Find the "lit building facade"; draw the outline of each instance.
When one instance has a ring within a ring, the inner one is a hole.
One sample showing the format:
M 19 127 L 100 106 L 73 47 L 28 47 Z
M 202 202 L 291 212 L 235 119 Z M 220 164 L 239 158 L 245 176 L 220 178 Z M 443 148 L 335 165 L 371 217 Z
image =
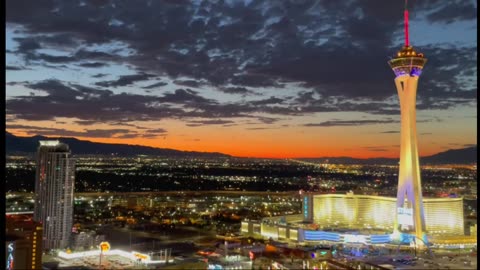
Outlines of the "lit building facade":
M 10 270 L 17 269 L 42 269 L 42 235 L 43 229 L 41 224 L 32 220 L 32 218 L 24 215 L 6 215 L 6 235 L 5 239 L 6 247 L 6 269 Z
M 75 170 L 75 161 L 72 157 L 68 145 L 67 145 L 56 140 L 52 141 L 40 141 L 36 158 L 36 172 L 35 195 L 34 220 L 43 223 L 43 243 L 44 249 L 62 249 L 67 247 L 72 229 L 73 223 L 73 201 Z
M 344 229 L 349 230 L 361 229 L 365 231 L 378 232 L 392 232 L 395 224 L 393 217 L 397 211 L 396 198 L 390 197 L 360 195 L 356 195 L 351 194 L 335 194 L 315 195 L 311 196 L 314 202 L 314 210 L 313 223 L 318 224 L 319 229 L 329 229 L 336 228 L 340 230 Z M 425 231 L 433 235 L 464 235 L 464 221 L 463 198 L 424 198 L 423 203 L 425 210 Z
M 291 215 L 265 218 L 260 221 L 243 221 L 241 225 L 242 233 L 248 235 L 260 235 L 267 238 L 297 242 L 326 242 L 380 244 L 389 243 L 395 240 L 396 235 L 392 234 L 395 222 L 394 217 L 397 210 L 396 198 L 392 197 L 361 195 L 355 195 L 351 193 L 345 194 L 324 194 L 316 195 L 310 194 L 304 195 L 304 204 L 302 209 L 313 213 L 311 219 L 305 218 L 305 214 Z M 462 238 L 464 234 L 464 221 L 463 198 L 426 198 L 422 200 L 425 208 L 425 230 L 432 239 L 439 239 L 446 237 Z M 308 204 L 309 200 L 314 204 Z

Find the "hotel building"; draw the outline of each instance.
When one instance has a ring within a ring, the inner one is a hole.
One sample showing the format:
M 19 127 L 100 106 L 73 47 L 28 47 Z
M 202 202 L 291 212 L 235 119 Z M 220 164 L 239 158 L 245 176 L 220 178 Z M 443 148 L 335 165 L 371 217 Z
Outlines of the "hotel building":
M 35 202 L 34 209 L 34 220 L 43 224 L 43 245 L 44 249 L 62 249 L 67 247 L 72 229 L 73 223 L 73 200 L 75 169 L 75 160 L 71 157 L 71 153 L 67 145 L 56 140 L 51 141 L 41 141 L 37 151 L 36 162 Z

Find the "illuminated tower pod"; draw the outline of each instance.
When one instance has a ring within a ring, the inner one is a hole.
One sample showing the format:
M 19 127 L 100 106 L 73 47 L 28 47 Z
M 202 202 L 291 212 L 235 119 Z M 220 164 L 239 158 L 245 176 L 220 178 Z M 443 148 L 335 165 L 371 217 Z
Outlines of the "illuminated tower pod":
M 43 223 L 43 247 L 46 249 L 62 249 L 67 247 L 73 224 L 73 201 L 75 170 L 75 160 L 71 157 L 71 153 L 67 145 L 56 140 L 51 141 L 41 141 L 37 151 L 36 164 L 35 200 L 34 213 L 34 220 Z
M 422 54 L 415 51 L 409 43 L 408 36 L 408 10 L 405 8 L 404 16 L 405 20 L 405 45 L 389 63 L 395 75 L 395 83 L 399 97 L 401 113 L 401 137 L 400 160 L 399 175 L 397 197 L 397 212 L 395 215 L 394 234 L 398 235 L 401 232 L 412 233 L 418 238 L 426 242 L 425 227 L 425 222 L 422 193 L 417 143 L 416 118 L 416 96 L 418 80 L 421 74 L 423 68 L 427 60 Z

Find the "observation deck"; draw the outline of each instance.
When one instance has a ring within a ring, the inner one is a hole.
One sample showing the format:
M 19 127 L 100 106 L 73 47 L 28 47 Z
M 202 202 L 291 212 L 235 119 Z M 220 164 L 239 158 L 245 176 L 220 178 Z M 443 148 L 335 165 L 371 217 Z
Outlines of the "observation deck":
M 423 53 L 419 53 L 414 50 L 412 46 L 404 46 L 397 54 L 395 57 L 388 62 L 390 66 L 394 72 L 397 77 L 405 75 L 414 76 L 420 76 L 423 68 L 427 60 L 424 56 Z

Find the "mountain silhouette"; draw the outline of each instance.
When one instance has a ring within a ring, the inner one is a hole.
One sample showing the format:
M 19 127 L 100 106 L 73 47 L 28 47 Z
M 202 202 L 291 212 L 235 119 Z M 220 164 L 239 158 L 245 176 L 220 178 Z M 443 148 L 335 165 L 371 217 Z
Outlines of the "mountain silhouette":
M 74 138 L 52 137 L 46 137 L 38 135 L 31 137 L 22 137 L 16 136 L 10 133 L 6 132 L 6 142 L 5 146 L 6 154 L 31 154 L 37 151 L 40 140 L 48 140 L 57 139 L 64 143 L 68 144 L 73 154 L 78 155 L 110 155 L 125 156 L 148 155 L 171 157 L 229 157 L 229 155 L 213 152 L 205 152 L 183 151 L 165 148 L 157 148 L 137 145 L 121 144 L 99 143 L 93 142 L 86 140 L 81 140 Z
M 82 155 L 112 155 L 125 156 L 148 155 L 171 157 L 208 157 L 212 158 L 219 157 L 232 157 L 229 155 L 216 152 L 206 152 L 186 151 L 164 148 L 158 148 L 136 145 L 99 143 L 73 138 L 49 138 L 38 135 L 30 137 L 22 137 L 16 136 L 6 131 L 6 155 L 17 154 L 31 154 L 37 151 L 40 140 L 48 140 L 57 139 L 69 145 L 73 154 Z M 421 165 L 450 164 L 473 164 L 477 162 L 477 145 L 461 149 L 453 149 L 438 153 L 430 156 L 420 157 L 420 161 Z M 317 158 L 302 158 L 299 160 L 322 163 L 328 162 L 334 164 L 383 164 L 390 165 L 398 164 L 399 158 L 377 158 L 361 159 L 349 157 L 319 157 Z

